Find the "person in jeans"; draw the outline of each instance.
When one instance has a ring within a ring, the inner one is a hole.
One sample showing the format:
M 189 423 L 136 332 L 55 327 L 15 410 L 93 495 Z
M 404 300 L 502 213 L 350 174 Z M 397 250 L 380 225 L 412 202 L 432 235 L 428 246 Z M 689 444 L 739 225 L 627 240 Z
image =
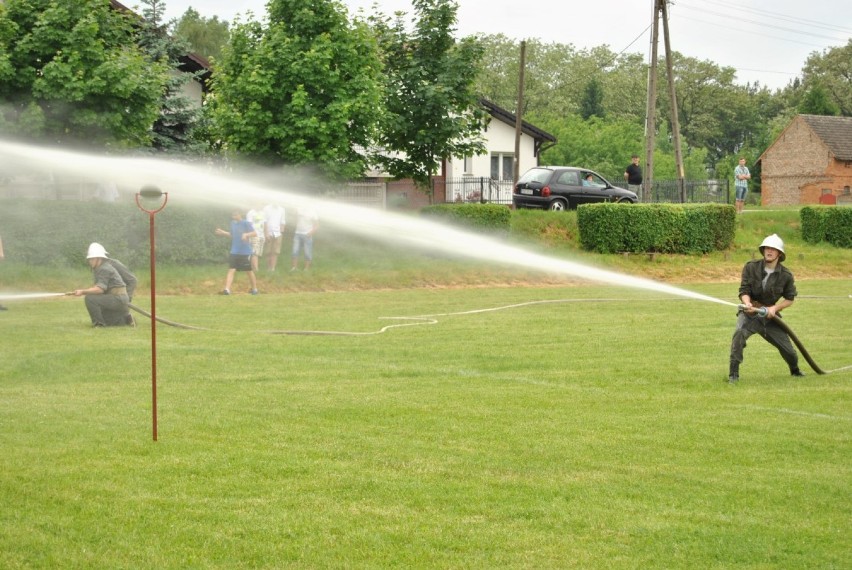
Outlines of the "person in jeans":
M 748 182 L 751 178 L 750 171 L 745 165 L 746 161 L 744 157 L 739 157 L 739 165 L 734 169 L 735 187 L 735 201 L 737 214 L 741 214 L 743 211 L 745 201 L 748 190 Z
M 627 182 L 628 189 L 634 192 L 641 197 L 642 193 L 643 174 L 641 166 L 639 164 L 639 155 L 633 154 L 631 158 L 632 159 L 631 164 L 627 166 L 623 176 Z
M 300 250 L 304 256 L 304 270 L 309 270 L 312 264 L 313 237 L 318 227 L 318 216 L 312 209 L 306 208 L 299 208 L 297 212 L 297 219 L 294 236 L 291 260 L 291 271 L 297 271 Z
M 739 381 L 739 368 L 743 360 L 743 352 L 749 337 L 757 333 L 778 350 L 788 366 L 792 376 L 804 376 L 798 365 L 798 355 L 787 332 L 777 324 L 781 311 L 792 305 L 797 295 L 794 276 L 790 270 L 782 264 L 785 259 L 784 243 L 777 234 L 773 234 L 764 239 L 758 248 L 763 258 L 747 262 L 742 271 L 739 295 L 743 308 L 738 313 L 737 324 L 732 338 L 728 382 L 735 383 Z M 765 317 L 759 314 L 759 309 L 766 309 Z

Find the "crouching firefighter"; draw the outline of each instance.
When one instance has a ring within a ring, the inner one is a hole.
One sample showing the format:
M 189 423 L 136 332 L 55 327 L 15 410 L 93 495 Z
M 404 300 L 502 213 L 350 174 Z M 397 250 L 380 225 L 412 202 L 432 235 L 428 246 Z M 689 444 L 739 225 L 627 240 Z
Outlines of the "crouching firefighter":
M 792 305 L 797 295 L 793 273 L 781 263 L 786 259 L 783 240 L 775 233 L 764 239 L 758 248 L 763 258 L 747 262 L 743 268 L 739 294 L 741 304 L 738 311 L 736 328 L 733 335 L 730 354 L 729 383 L 736 383 L 739 379 L 739 367 L 743 360 L 743 352 L 749 337 L 755 333 L 761 336 L 779 351 L 788 366 L 792 376 L 804 376 L 798 365 L 798 355 L 787 332 L 777 323 L 776 319 L 780 319 L 782 310 Z
M 136 278 L 125 266 L 116 260 L 109 259 L 104 247 L 97 243 L 91 243 L 88 249 L 87 260 L 92 270 L 94 279 L 94 285 L 86 289 L 78 289 L 73 291 L 73 296 L 84 296 L 87 309 L 94 327 L 121 326 L 135 326 L 135 322 L 129 311 L 130 300 L 136 285 Z

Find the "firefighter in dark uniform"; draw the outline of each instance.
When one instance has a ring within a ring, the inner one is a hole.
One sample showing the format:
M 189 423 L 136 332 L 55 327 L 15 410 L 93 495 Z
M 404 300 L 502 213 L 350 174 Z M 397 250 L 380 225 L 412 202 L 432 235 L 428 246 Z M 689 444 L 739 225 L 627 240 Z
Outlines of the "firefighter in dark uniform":
M 129 311 L 129 299 L 127 283 L 122 278 L 120 273 L 111 263 L 103 246 L 97 243 L 92 243 L 89 247 L 87 254 L 87 259 L 94 275 L 94 285 L 86 289 L 77 289 L 72 293 L 76 296 L 84 296 L 87 309 L 94 327 L 121 326 L 135 326 L 135 322 Z M 135 276 L 132 283 L 135 285 Z
M 764 239 L 759 249 L 763 258 L 748 262 L 744 265 L 739 292 L 739 297 L 744 307 L 738 314 L 737 323 L 732 339 L 728 382 L 735 383 L 739 380 L 739 367 L 743 360 L 743 351 L 750 336 L 757 333 L 779 350 L 793 376 L 804 376 L 798 365 L 798 355 L 788 334 L 774 321 L 781 318 L 780 312 L 794 303 L 797 293 L 794 277 L 791 271 L 781 263 L 786 259 L 783 240 L 775 233 Z M 764 307 L 766 311 L 765 317 L 758 314 Z

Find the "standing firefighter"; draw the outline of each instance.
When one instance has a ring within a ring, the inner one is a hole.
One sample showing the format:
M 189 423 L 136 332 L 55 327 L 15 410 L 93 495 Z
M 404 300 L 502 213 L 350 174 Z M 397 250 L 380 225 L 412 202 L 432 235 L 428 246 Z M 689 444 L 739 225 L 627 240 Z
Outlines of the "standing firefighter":
M 91 243 L 88 249 L 87 260 L 92 270 L 94 278 L 94 285 L 86 289 L 78 289 L 72 292 L 76 296 L 84 296 L 86 306 L 94 327 L 119 326 L 134 326 L 135 322 L 129 311 L 130 296 L 136 284 L 136 279 L 123 264 L 117 263 L 122 269 L 121 273 L 113 264 L 103 246 L 97 243 Z M 122 278 L 122 273 L 126 273 L 127 281 Z
M 787 333 L 775 320 L 781 318 L 780 312 L 793 304 L 797 294 L 793 273 L 782 264 L 786 257 L 783 242 L 777 234 L 772 234 L 764 239 L 758 249 L 762 255 L 762 259 L 747 262 L 743 268 L 739 294 L 742 303 L 732 340 L 730 356 L 729 382 L 736 383 L 739 379 L 739 367 L 743 360 L 743 351 L 751 334 L 758 334 L 779 350 L 793 376 L 804 376 L 798 366 L 798 355 Z

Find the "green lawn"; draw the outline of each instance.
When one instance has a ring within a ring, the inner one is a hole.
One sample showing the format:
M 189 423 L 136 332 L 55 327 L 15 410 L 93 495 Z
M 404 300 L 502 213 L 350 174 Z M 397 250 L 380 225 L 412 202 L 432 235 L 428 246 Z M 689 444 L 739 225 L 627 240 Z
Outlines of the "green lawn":
M 777 351 L 756 336 L 749 344 L 739 386 L 726 384 L 728 350 L 735 319 L 732 307 L 592 284 L 539 286 L 388 289 L 332 292 L 287 290 L 258 296 L 164 295 L 157 300 L 160 316 L 210 330 L 197 331 L 158 325 L 159 442 L 152 441 L 149 321 L 141 319 L 138 329 L 91 329 L 81 299 L 61 297 L 13 303 L 0 316 L 3 343 L 0 355 L 0 568 L 496 568 L 852 568 L 852 440 L 852 369 L 825 374 L 792 379 Z M 852 366 L 852 277 L 845 279 L 799 281 L 800 300 L 785 312 L 786 320 L 825 371 Z M 735 302 L 736 282 L 685 287 Z M 435 323 L 380 329 L 415 321 L 382 318 L 431 315 Z M 270 334 L 286 330 L 369 334 L 307 335 Z M 179 288 L 166 268 L 159 273 L 165 291 Z M 213 292 L 225 272 L 213 269 Z M 144 292 L 134 302 L 147 308 Z

